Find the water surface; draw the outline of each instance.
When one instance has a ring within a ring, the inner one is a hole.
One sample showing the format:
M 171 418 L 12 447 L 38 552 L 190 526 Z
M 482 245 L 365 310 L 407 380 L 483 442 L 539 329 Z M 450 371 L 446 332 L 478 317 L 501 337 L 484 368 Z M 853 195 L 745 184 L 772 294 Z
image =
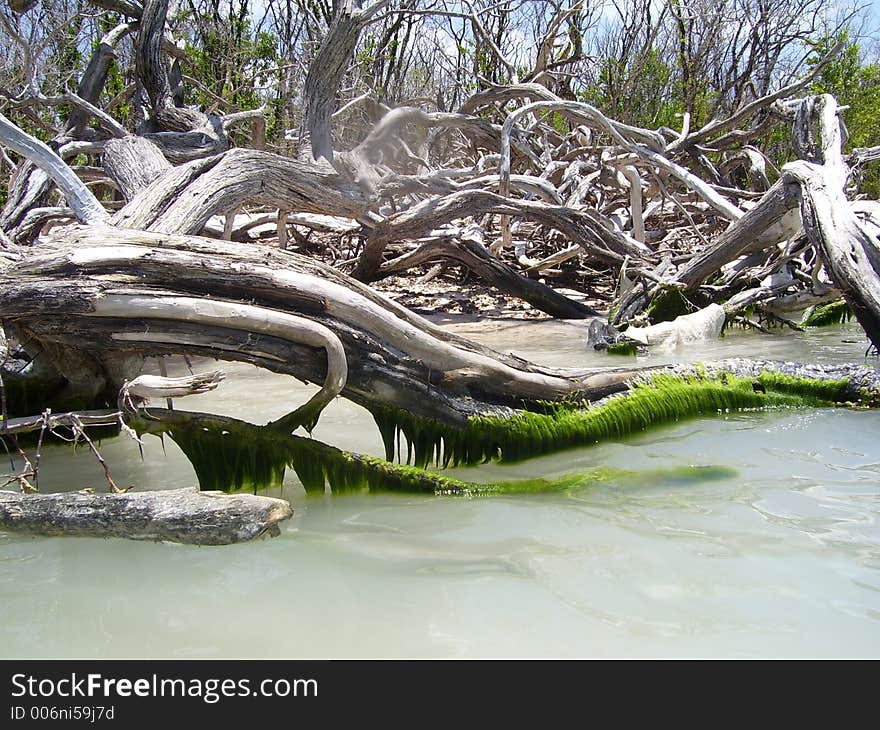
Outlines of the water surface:
M 880 413 L 827 409 L 729 415 L 686 421 L 619 441 L 509 465 L 454 470 L 456 476 L 483 480 L 551 476 L 609 466 L 643 475 L 557 493 L 468 499 L 374 494 L 306 496 L 291 472 L 281 491 L 297 510 L 279 538 L 236 546 L 208 548 L 114 540 L 29 538 L 0 533 L 0 657 L 329 657 L 880 656 Z M 713 344 L 638 360 L 642 363 L 704 360 L 742 356 L 824 362 L 864 362 L 865 337 L 855 325 L 794 336 L 733 333 Z M 292 379 L 225 363 L 228 379 L 216 392 L 179 401 L 179 407 L 225 413 L 260 424 L 300 405 L 313 389 Z M 504 323 L 454 324 L 454 329 L 496 347 L 554 365 L 628 364 L 587 350 L 577 323 Z M 145 461 L 126 438 L 107 439 L 101 447 L 117 482 L 147 489 L 194 485 L 193 471 L 174 443 L 147 436 Z M 357 451 L 382 455 L 381 440 L 366 411 L 340 400 L 323 415 L 314 437 Z M 45 447 L 40 482 L 44 491 L 104 486 L 102 472 L 87 451 Z M 735 477 L 696 471 L 684 478 L 681 466 L 725 466 Z

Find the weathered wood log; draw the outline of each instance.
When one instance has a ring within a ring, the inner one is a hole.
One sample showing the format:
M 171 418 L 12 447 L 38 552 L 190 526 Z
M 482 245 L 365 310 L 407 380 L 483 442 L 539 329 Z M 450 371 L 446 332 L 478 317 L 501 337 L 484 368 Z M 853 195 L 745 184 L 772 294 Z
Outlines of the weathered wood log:
M 102 223 L 108 219 L 106 212 L 91 192 L 87 189 L 70 168 L 61 161 L 57 154 L 44 143 L 32 136 L 23 132 L 6 117 L 0 113 L 0 141 L 47 171 L 63 191 L 79 220 L 91 223 Z
M 95 362 L 117 361 L 123 354 L 184 352 L 245 361 L 321 384 L 327 376 L 327 355 L 322 347 L 286 337 L 277 330 L 226 321 L 225 314 L 209 321 L 173 304 L 184 296 L 211 308 L 211 301 L 195 299 L 209 295 L 218 300 L 217 311 L 246 306 L 285 321 L 306 317 L 340 338 L 349 375 L 340 393 L 370 408 L 389 406 L 404 408 L 445 423 L 461 423 L 472 415 L 495 413 L 564 397 L 596 398 L 620 388 L 633 369 L 558 369 L 541 367 L 456 337 L 335 270 L 291 252 L 206 239 L 93 227 L 63 229 L 28 252 L 31 256 L 1 276 L 0 303 L 4 324 L 25 334 L 25 339 L 48 347 L 53 343 L 85 353 Z M 134 300 L 145 304 L 135 310 L 129 306 Z
M 556 95 L 545 86 L 537 83 L 521 83 L 494 87 L 473 94 L 457 111 L 462 114 L 472 114 L 482 107 L 498 103 L 503 104 L 515 99 L 523 98 L 538 102 L 561 104 L 558 111 L 574 125 L 585 124 L 591 127 L 605 127 L 610 125 L 614 133 L 646 145 L 653 150 L 660 151 L 665 148 L 665 141 L 659 133 L 605 118 L 598 110 L 587 104 L 575 104 L 565 105 L 565 101 Z
M 294 512 L 286 500 L 248 494 L 225 494 L 218 492 L 200 492 L 194 489 L 180 489 L 110 494 L 72 492 L 48 494 L 25 494 L 0 490 L 0 529 L 41 536 L 120 538 L 202 545 L 226 545 L 280 534 L 279 523 L 290 518 Z
M 96 410 L 73 413 L 50 413 L 6 419 L 0 426 L 0 436 L 31 432 L 43 429 L 53 429 L 59 427 L 73 427 L 76 418 L 80 425 L 86 427 L 112 426 L 119 423 L 120 411 L 107 409 Z
M 9 184 L 6 201 L 0 214 L 0 228 L 8 232 L 19 243 L 30 242 L 21 239 L 17 234 L 17 229 L 32 208 L 44 206 L 52 187 L 52 180 L 48 173 L 30 160 L 24 159 L 16 168 Z
M 334 489 L 370 485 L 374 488 L 403 488 L 412 491 L 461 491 L 444 484 L 444 477 L 420 471 L 432 463 L 442 467 L 496 460 L 514 461 L 575 446 L 588 446 L 689 417 L 710 416 L 727 411 L 840 405 L 877 408 L 880 403 L 880 377 L 875 369 L 855 364 L 829 366 L 757 360 L 733 359 L 693 366 L 654 367 L 631 379 L 625 392 L 615 393 L 586 407 L 570 402 L 542 412 L 518 412 L 508 417 L 475 418 L 454 427 L 420 418 L 407 411 L 374 413 L 386 448 L 386 461 L 341 451 L 309 439 L 291 437 L 276 421 L 262 428 L 221 416 L 151 409 L 152 418 L 134 426 L 140 431 L 170 434 L 191 460 L 204 488 L 259 486 L 258 479 L 268 480 L 262 486 L 279 484 L 286 466 L 293 466 L 307 490 L 323 492 L 325 476 Z M 389 464 L 396 459 L 419 469 L 402 469 Z
M 445 112 L 428 113 L 421 109 L 412 107 L 398 107 L 387 113 L 370 133 L 351 151 L 337 153 L 334 164 L 339 169 L 346 169 L 350 177 L 356 178 L 369 188 L 377 188 L 382 181 L 382 192 L 387 192 L 389 187 L 383 178 L 394 171 L 395 156 L 401 151 L 404 127 L 414 125 L 432 130 L 432 140 L 436 145 L 439 132 L 446 130 L 458 130 L 476 147 L 497 151 L 501 150 L 501 126 L 479 117 Z M 525 135 L 510 135 L 509 143 L 518 156 L 528 158 L 537 166 L 541 162 L 523 139 Z M 430 179 L 420 175 L 419 178 L 430 185 Z

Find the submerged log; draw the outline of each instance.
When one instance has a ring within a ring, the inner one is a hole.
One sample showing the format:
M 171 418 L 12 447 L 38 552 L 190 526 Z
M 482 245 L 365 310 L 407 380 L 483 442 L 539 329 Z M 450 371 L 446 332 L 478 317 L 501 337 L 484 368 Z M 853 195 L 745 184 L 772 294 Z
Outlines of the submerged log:
M 0 529 L 45 536 L 116 537 L 139 540 L 162 541 L 201 545 L 224 545 L 280 534 L 279 523 L 291 517 L 294 512 L 286 500 L 246 494 L 227 495 L 217 492 L 201 492 L 190 489 L 139 492 L 124 494 L 95 494 L 79 492 L 28 495 L 9 491 L 0 491 Z
M 732 411 L 838 406 L 876 408 L 880 403 L 880 376 L 874 369 L 857 365 L 827 366 L 757 360 L 732 359 L 695 366 L 659 367 L 630 381 L 626 392 L 612 395 L 586 408 L 573 403 L 557 404 L 543 412 L 520 412 L 509 417 L 473 418 L 459 429 L 419 418 L 401 410 L 374 414 L 386 448 L 385 460 L 341 450 L 312 439 L 293 436 L 278 421 L 261 427 L 225 416 L 154 409 L 131 420 L 138 433 L 168 434 L 190 459 L 203 489 L 256 489 L 281 486 L 286 468 L 293 468 L 308 493 L 324 494 L 328 484 L 333 492 L 368 490 L 444 494 L 506 493 L 558 488 L 563 483 L 558 480 L 545 481 L 542 485 L 513 482 L 482 484 L 466 482 L 426 469 L 433 464 L 443 468 L 498 460 L 511 462 L 572 447 L 586 447 L 692 417 L 704 417 Z

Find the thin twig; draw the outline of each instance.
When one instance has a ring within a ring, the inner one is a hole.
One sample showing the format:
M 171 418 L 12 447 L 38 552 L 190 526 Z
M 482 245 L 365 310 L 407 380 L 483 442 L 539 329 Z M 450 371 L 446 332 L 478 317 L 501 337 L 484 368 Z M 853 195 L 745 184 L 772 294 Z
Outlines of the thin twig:
M 129 489 L 120 489 L 113 480 L 108 465 L 92 441 L 88 436 L 79 418 L 75 414 L 71 414 L 71 422 L 73 425 L 75 433 L 78 438 L 80 435 L 90 448 L 92 452 L 104 470 L 105 476 L 110 486 L 112 493 L 117 494 L 125 493 Z

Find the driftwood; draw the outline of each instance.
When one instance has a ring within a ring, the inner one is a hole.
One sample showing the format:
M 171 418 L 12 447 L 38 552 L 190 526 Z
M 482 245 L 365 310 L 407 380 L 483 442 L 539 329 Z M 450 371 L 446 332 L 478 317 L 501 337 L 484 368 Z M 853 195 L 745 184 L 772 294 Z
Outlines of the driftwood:
M 89 98 L 71 99 L 80 121 L 87 111 L 109 136 L 121 136 L 92 101 L 114 42 L 137 27 L 137 94 L 145 119 L 136 136 L 102 141 L 104 169 L 127 200 L 110 221 L 114 226 L 174 234 L 214 233 L 218 215 L 225 220 L 220 237 L 235 237 L 235 211 L 248 204 L 279 211 L 275 218 L 278 243 L 284 249 L 290 232 L 301 246 L 306 239 L 285 223 L 299 216 L 327 216 L 355 221 L 346 237 L 358 253 L 345 264 L 364 283 L 416 264 L 446 257 L 473 270 L 489 282 L 557 317 L 581 317 L 591 310 L 520 276 L 517 265 L 530 269 L 568 257 L 573 246 L 534 257 L 528 250 L 531 241 L 562 240 L 581 247 L 580 256 L 620 283 L 613 321 L 627 323 L 646 309 L 655 295 L 671 288 L 694 290 L 720 302 L 748 290 L 749 303 L 769 308 L 807 288 L 815 301 L 836 284 L 855 308 L 865 310 L 865 272 L 844 282 L 824 280 L 808 253 L 778 255 L 777 245 L 794 242 L 815 204 L 803 203 L 808 175 L 792 167 L 762 194 L 741 189 L 727 179 L 743 169 L 761 189 L 768 188 L 767 160 L 749 144 L 767 120 L 740 129 L 761 113 L 772 120 L 791 117 L 808 102 L 784 101 L 785 95 L 804 87 L 840 49 L 839 43 L 803 78 L 693 132 L 686 117 L 682 131 L 644 129 L 609 118 L 593 105 L 565 100 L 537 82 L 480 90 L 454 113 L 405 106 L 390 110 L 349 150 L 334 151 L 331 130 L 338 88 L 361 31 L 386 5 L 349 0 L 334 6 L 331 24 L 305 79 L 304 117 L 297 161 L 257 150 L 227 149 L 226 127 L 244 119 L 260 119 L 261 110 L 247 110 L 216 118 L 182 106 L 179 73 L 168 71 L 167 52 L 179 62 L 164 36 L 167 0 L 151 0 L 136 10 L 139 24 L 121 24 L 106 36 L 80 91 Z M 68 213 L 63 207 L 33 204 L 46 196 L 47 176 L 34 169 L 13 184 L 8 214 L 14 240 L 29 242 L 45 223 Z M 81 222 L 94 222 L 106 215 L 85 187 L 75 185 L 63 161 L 42 149 L 17 147 L 51 175 Z M 668 250 L 676 237 L 651 228 L 652 221 L 665 213 L 669 202 L 687 217 L 692 234 L 707 244 L 693 256 Z M 740 268 L 721 285 L 708 279 L 737 259 L 756 252 L 774 260 Z M 764 287 L 759 280 L 773 273 L 772 262 L 799 270 L 788 287 Z M 471 227 L 483 230 L 482 252 L 465 240 L 449 240 L 444 231 Z M 500 259 L 520 224 L 539 234 L 518 242 L 513 264 Z M 832 259 L 831 247 L 820 245 L 817 224 L 805 228 L 814 249 Z M 566 133 L 547 125 L 546 113 L 560 114 L 571 130 Z M 731 223 L 710 242 L 703 231 L 720 220 Z M 840 256 L 824 268 L 835 279 L 845 278 Z M 796 118 L 796 135 L 817 121 L 804 114 Z M 474 115 L 477 111 L 502 115 L 502 125 Z M 456 156 L 455 166 L 436 156 L 446 151 Z M 15 130 L 0 130 L 0 135 L 14 144 Z M 720 163 L 708 160 L 708 152 L 722 152 Z M 504 106 L 515 100 L 529 102 L 514 109 Z M 872 159 L 868 152 L 853 160 Z
M 83 354 L 100 373 L 125 354 L 184 352 L 245 361 L 325 385 L 316 398 L 319 403 L 338 393 L 369 407 L 395 405 L 440 422 L 459 425 L 472 415 L 496 413 L 566 397 L 597 398 L 621 388 L 633 369 L 559 369 L 542 367 L 456 337 L 330 267 L 291 252 L 187 236 L 175 236 L 92 226 L 59 231 L 1 277 L 0 301 L 6 325 L 47 348 L 54 343 Z M 302 329 L 309 320 L 317 333 L 315 340 Z M 137 278 L 137 284 L 122 283 L 126 275 Z M 215 301 L 197 298 L 210 293 Z M 337 355 L 337 339 L 343 352 Z
M 490 254 L 485 247 L 471 239 L 448 239 L 430 240 L 419 248 L 385 264 L 378 273 L 383 276 L 431 261 L 442 260 L 462 263 L 488 284 L 530 303 L 534 307 L 555 317 L 571 319 L 582 319 L 599 315 L 596 310 L 562 295 L 547 285 L 520 275 L 513 269 Z
M 74 492 L 50 494 L 25 494 L 0 490 L 0 529 L 35 535 L 74 537 L 119 537 L 138 540 L 163 541 L 201 545 L 224 545 L 280 534 L 279 524 L 293 515 L 292 507 L 285 500 L 247 494 L 226 494 L 185 489 L 174 490 L 105 494 Z

